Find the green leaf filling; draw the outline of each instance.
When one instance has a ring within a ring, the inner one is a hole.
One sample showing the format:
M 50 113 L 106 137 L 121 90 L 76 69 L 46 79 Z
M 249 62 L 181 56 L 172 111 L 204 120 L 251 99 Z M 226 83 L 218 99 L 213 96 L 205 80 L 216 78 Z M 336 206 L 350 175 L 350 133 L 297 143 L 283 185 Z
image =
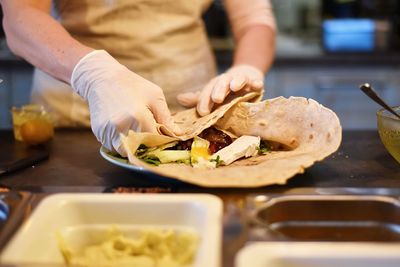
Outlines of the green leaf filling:
M 135 154 L 137 158 L 147 163 L 152 165 L 159 166 L 160 164 L 173 162 L 180 163 L 190 164 L 190 151 L 184 150 L 168 150 L 167 148 L 174 146 L 176 142 L 168 144 L 158 147 L 149 148 L 144 145 L 140 145 Z
M 146 157 L 139 158 L 143 161 L 149 164 L 156 165 L 154 166 L 159 166 L 161 164 L 160 160 L 156 157 L 148 156 L 144 156 Z
M 142 156 L 147 152 L 149 148 L 145 145 L 141 144 L 138 149 L 137 149 L 135 154 L 139 157 Z
M 224 162 L 220 160 L 220 156 L 218 155 L 215 159 L 211 159 L 210 162 L 216 162 L 216 166 L 217 168 Z
M 271 151 L 271 147 L 270 146 L 266 141 L 262 140 L 261 139 L 260 145 L 258 148 L 257 146 L 258 154 L 262 155 L 267 153 Z

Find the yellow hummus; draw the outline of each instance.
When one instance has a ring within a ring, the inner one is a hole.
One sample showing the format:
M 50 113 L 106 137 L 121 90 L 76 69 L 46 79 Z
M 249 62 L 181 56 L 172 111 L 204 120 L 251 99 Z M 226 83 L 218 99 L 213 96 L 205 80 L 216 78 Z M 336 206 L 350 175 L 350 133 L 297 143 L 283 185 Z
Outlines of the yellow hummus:
M 65 242 L 60 235 L 59 242 L 60 249 L 68 266 L 91 267 L 152 267 L 187 267 L 192 265 L 196 254 L 199 239 L 197 234 L 193 232 L 187 231 L 166 230 L 154 229 L 141 230 L 138 236 L 134 238 L 128 237 L 113 227 L 105 240 L 98 244 L 90 245 L 79 251 L 73 251 Z

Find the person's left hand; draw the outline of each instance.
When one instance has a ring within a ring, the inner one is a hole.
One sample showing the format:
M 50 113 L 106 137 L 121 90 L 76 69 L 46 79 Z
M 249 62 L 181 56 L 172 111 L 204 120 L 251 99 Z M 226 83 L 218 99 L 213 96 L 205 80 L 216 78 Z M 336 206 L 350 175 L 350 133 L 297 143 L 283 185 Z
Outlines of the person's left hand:
M 177 99 L 180 104 L 186 107 L 192 107 L 197 106 L 198 113 L 202 116 L 206 115 L 210 113 L 214 104 L 218 104 L 222 103 L 230 92 L 236 92 L 241 90 L 252 91 L 259 91 L 263 89 L 264 83 L 264 74 L 258 69 L 250 65 L 236 65 L 227 70 L 226 72 L 212 79 L 201 91 L 195 92 L 184 93 L 177 96 Z

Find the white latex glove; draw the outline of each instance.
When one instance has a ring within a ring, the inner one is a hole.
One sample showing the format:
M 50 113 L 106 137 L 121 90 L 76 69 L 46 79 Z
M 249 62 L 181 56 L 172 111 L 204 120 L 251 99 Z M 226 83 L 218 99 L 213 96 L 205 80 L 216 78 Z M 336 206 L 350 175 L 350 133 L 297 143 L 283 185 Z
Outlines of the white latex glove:
M 119 153 L 124 156 L 127 155 L 120 144 L 120 133 L 126 134 L 130 129 L 140 132 L 157 132 L 156 126 L 156 122 L 164 124 L 173 131 L 178 133 L 181 131 L 174 123 L 166 103 L 165 97 L 161 88 L 147 80 L 132 72 L 122 65 L 104 50 L 96 50 L 83 57 L 75 67 L 71 77 L 71 84 L 73 89 L 88 102 L 90 111 L 91 125 L 93 132 L 102 145 L 108 149 Z
M 198 113 L 202 116 L 209 114 L 214 104 L 218 104 L 222 103 L 230 92 L 236 92 L 240 90 L 252 91 L 250 90 L 258 91 L 262 90 L 264 85 L 264 74 L 258 69 L 249 65 L 237 65 L 227 70 L 226 72 L 212 79 L 201 91 L 195 92 L 191 92 L 178 95 L 177 99 L 180 104 L 186 107 L 192 107 L 197 106 Z

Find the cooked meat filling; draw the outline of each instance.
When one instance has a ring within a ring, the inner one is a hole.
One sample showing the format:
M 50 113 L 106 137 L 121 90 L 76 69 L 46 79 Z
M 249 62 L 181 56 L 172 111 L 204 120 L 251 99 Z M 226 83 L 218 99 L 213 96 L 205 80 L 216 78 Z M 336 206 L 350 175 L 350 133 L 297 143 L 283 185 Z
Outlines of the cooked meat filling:
M 198 136 L 210 142 L 209 151 L 210 154 L 213 154 L 217 152 L 225 147 L 229 145 L 233 142 L 230 136 L 219 130 L 213 127 L 211 127 L 206 129 Z
M 211 127 L 206 129 L 198 136 L 210 142 L 209 151 L 208 151 L 211 155 L 217 152 L 225 147 L 229 145 L 233 142 L 230 136 L 219 130 L 213 127 Z M 190 150 L 192 145 L 193 139 L 188 139 L 190 140 L 183 141 L 179 141 L 177 145 L 174 146 L 167 149 L 168 150 Z

